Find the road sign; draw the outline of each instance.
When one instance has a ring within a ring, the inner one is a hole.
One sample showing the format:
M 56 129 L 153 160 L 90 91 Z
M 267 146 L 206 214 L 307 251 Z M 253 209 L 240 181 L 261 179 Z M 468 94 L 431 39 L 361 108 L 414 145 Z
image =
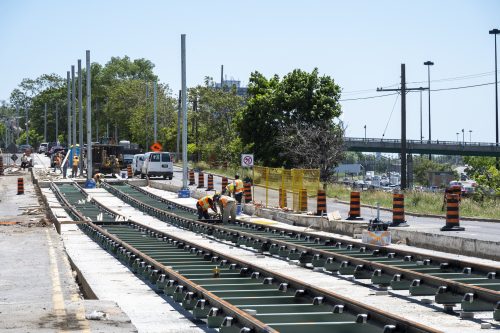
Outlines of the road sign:
M 16 154 L 13 154 L 11 157 L 11 159 L 15 162 L 18 158 Z
M 156 142 L 150 146 L 150 149 L 155 152 L 159 152 L 162 151 L 162 145 L 158 142 Z
M 17 152 L 17 148 L 16 144 L 12 143 L 8 145 L 7 150 L 10 153 L 15 154 Z
M 254 163 L 254 161 L 253 154 L 241 154 L 241 166 L 244 167 L 253 167 Z

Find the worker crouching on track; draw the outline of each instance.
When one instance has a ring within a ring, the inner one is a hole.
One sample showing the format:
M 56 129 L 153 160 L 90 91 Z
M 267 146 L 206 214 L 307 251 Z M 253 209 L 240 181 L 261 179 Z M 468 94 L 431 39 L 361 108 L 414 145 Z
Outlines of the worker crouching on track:
M 101 173 L 96 173 L 94 176 L 94 180 L 96 184 L 96 187 L 99 188 L 101 184 L 102 180 L 104 177 L 105 176 Z
M 219 194 L 215 194 L 212 196 L 213 195 L 208 195 L 201 198 L 197 201 L 196 205 L 198 213 L 198 219 L 201 220 L 202 218 L 206 219 L 210 219 L 210 214 L 209 216 L 208 210 L 211 208 L 217 215 L 217 209 L 215 203 L 215 198 L 218 198 Z
M 220 197 L 218 196 L 214 196 L 214 201 L 218 203 L 222 212 L 222 221 L 225 225 L 228 221 L 229 217 L 230 214 L 231 216 L 231 221 L 233 224 L 236 220 L 236 200 L 230 197 L 225 195 L 221 195 Z

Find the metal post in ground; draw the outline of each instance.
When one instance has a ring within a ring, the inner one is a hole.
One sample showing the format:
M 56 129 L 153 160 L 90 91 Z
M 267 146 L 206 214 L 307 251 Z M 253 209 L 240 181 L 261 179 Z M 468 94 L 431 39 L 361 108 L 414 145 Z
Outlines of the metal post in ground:
M 57 146 L 59 144 L 58 135 L 58 116 L 59 118 L 58 111 L 58 105 L 56 102 L 55 115 L 55 141 Z
M 183 118 L 182 139 L 182 143 L 183 147 L 182 151 L 183 159 L 183 184 L 182 188 L 179 192 L 179 197 L 189 197 L 190 195 L 189 189 L 187 183 L 188 179 L 187 158 L 187 98 L 186 75 L 186 35 L 182 33 L 181 38 L 181 61 L 182 95 L 182 110 Z
M 78 59 L 78 99 L 79 121 L 79 143 L 80 149 L 79 164 L 80 176 L 83 176 L 83 170 L 84 166 L 83 159 L 83 119 L 82 104 L 83 100 L 82 95 L 83 95 L 82 82 L 81 59 Z
M 29 127 L 28 112 L 28 108 L 25 104 L 25 123 L 26 139 L 26 143 L 28 146 L 29 142 Z
M 70 78 L 70 71 L 67 71 L 67 146 L 69 150 L 69 148 L 71 144 L 71 97 Z
M 76 97 L 75 76 L 75 66 L 73 65 L 71 66 L 72 86 L 72 138 L 72 158 L 69 162 L 69 164 L 72 168 L 72 163 L 73 163 L 72 159 L 76 156 L 76 145 L 77 141 L 76 134 Z
M 44 142 L 47 142 L 47 103 L 45 103 L 44 108 Z
M 86 132 L 87 130 L 87 180 L 90 180 L 92 177 L 92 140 L 91 129 L 92 131 L 91 120 L 91 69 L 90 54 L 90 50 L 86 50 L 86 107 L 87 111 L 86 115 L 87 125 Z
M 157 81 L 155 80 L 153 84 L 154 102 L 154 121 L 153 119 L 154 125 L 154 143 L 158 142 L 157 141 Z

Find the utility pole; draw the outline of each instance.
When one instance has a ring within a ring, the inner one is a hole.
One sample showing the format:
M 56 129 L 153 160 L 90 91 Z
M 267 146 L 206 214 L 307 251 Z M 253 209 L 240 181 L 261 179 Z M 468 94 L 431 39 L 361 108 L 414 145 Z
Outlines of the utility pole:
M 428 138 L 430 144 L 431 142 L 431 101 L 430 94 L 431 90 L 430 89 L 430 66 L 434 65 L 434 62 L 430 61 L 423 62 L 425 63 L 423 64 L 426 65 L 428 69 L 428 108 L 429 128 L 429 136 Z M 432 156 L 433 155 L 429 154 L 429 160 L 433 159 L 432 158 Z
M 180 158 L 180 142 L 181 132 L 180 134 L 181 126 L 181 104 L 182 94 L 182 90 L 179 90 L 178 103 L 178 108 L 177 127 L 177 138 L 176 157 L 178 161 Z
M 407 88 L 406 83 L 405 64 L 401 64 L 401 87 L 396 89 L 391 89 L 377 88 L 377 92 L 386 91 L 395 91 L 401 93 L 401 187 L 400 185 L 401 190 L 405 190 L 408 186 L 407 179 L 407 158 L 406 154 L 407 150 L 406 133 L 406 93 L 409 91 L 420 91 L 429 89 L 427 88 Z
M 19 105 L 16 105 L 16 126 L 17 138 L 15 139 L 19 139 L 20 130 L 19 127 Z
M 157 140 L 157 80 L 155 80 L 153 84 L 154 102 L 154 141 L 156 144 Z
M 72 117 L 72 141 L 73 145 L 72 152 L 72 158 L 73 160 L 76 155 L 76 145 L 77 141 L 76 136 L 76 97 L 75 76 L 75 66 L 73 65 L 71 66 L 72 82 L 72 108 L 73 112 Z M 70 159 L 69 164 L 72 168 L 72 164 L 74 162 Z
M 86 132 L 87 130 L 87 180 L 90 180 L 92 177 L 92 162 L 93 164 L 92 155 L 92 146 L 91 129 L 92 131 L 91 124 L 91 69 L 90 54 L 90 50 L 86 50 L 86 107 L 87 111 L 86 115 L 87 125 Z
M 82 82 L 81 59 L 78 59 L 78 98 L 79 120 L 79 139 L 80 153 L 79 164 L 80 176 L 83 176 L 83 170 L 84 166 L 83 159 L 83 146 L 84 148 L 83 139 L 83 120 L 82 103 L 83 95 Z
M 147 81 L 146 83 L 146 101 L 145 120 L 145 132 L 146 136 L 145 139 L 146 141 L 145 144 L 147 150 L 149 146 L 148 137 L 149 139 L 148 126 L 148 106 L 149 90 L 149 86 Z
M 44 108 L 44 142 L 47 142 L 47 103 L 45 103 Z
M 423 134 L 422 123 L 423 125 L 422 118 L 422 90 L 419 91 L 420 95 L 420 140 L 422 144 L 423 138 Z M 421 86 L 420 88 L 422 88 Z
M 200 160 L 200 153 L 198 143 L 198 137 L 199 139 L 198 130 L 198 96 L 195 96 L 193 104 L 194 117 L 195 129 L 195 143 L 197 155 L 196 160 L 198 163 Z
M 70 78 L 70 73 L 71 72 L 67 71 L 67 148 L 69 149 L 71 145 L 71 97 Z

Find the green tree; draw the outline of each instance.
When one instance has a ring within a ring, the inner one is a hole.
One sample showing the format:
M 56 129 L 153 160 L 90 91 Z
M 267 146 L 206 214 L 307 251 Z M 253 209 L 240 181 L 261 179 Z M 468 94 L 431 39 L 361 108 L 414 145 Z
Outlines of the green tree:
M 269 166 L 293 166 L 292 157 L 283 152 L 281 146 L 276 139 L 282 133 L 287 131 L 292 124 L 324 124 L 332 129 L 336 126 L 333 121 L 341 115 L 341 107 L 339 103 L 340 93 L 340 88 L 330 76 L 319 76 L 318 69 L 315 69 L 310 73 L 297 69 L 284 76 L 282 80 L 276 75 L 268 79 L 258 72 L 251 73 L 248 90 L 249 97 L 247 105 L 243 113 L 239 128 L 243 144 L 252 148 L 257 160 Z
M 428 160 L 427 158 L 419 157 L 414 158 L 414 165 L 413 170 L 416 182 L 420 184 L 425 186 L 429 186 L 429 177 L 428 173 L 432 171 L 441 171 L 445 172 L 454 171 L 451 165 L 449 164 L 438 163 L 432 160 Z M 459 177 L 458 176 L 455 172 L 455 177 Z
M 500 173 L 496 166 L 496 159 L 492 157 L 471 157 L 467 156 L 469 157 L 464 157 L 464 160 L 467 165 L 466 172 L 469 176 L 477 182 L 479 186 L 478 190 L 479 194 L 476 198 L 482 200 L 484 194 L 489 194 L 487 193 L 494 192 L 498 196 L 500 196 Z

